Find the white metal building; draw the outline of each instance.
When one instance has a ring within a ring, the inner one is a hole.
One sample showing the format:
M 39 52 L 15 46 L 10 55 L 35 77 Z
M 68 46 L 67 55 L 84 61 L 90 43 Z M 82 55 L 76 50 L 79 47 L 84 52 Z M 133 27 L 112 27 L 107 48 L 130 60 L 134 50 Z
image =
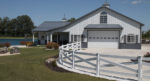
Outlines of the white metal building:
M 47 21 L 43 23 L 38 27 L 33 30 L 33 32 L 37 32 L 38 34 L 38 40 L 40 44 L 45 44 L 50 41 L 56 42 L 60 44 L 65 44 L 70 42 L 81 41 L 82 43 L 82 47 L 93 48 L 110 48 L 129 49 L 141 49 L 141 32 L 143 24 L 139 22 L 116 11 L 112 9 L 110 9 L 110 5 L 107 3 L 105 3 L 99 8 L 81 17 L 74 21 L 75 22 L 70 23 L 66 21 Z

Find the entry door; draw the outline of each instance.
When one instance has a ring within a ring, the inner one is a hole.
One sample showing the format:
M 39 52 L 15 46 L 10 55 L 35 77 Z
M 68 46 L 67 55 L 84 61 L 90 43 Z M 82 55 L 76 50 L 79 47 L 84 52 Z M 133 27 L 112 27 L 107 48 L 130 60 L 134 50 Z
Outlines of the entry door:
M 88 48 L 118 48 L 119 38 L 119 31 L 88 31 Z

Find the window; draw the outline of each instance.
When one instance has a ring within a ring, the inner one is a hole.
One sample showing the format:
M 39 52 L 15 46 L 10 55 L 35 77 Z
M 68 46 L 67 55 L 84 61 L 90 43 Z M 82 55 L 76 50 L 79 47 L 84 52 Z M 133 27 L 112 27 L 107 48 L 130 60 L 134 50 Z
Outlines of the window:
M 89 37 L 89 39 L 92 39 L 92 37 Z
M 107 23 L 107 13 L 106 12 L 102 12 L 100 18 L 100 23 Z
M 71 40 L 72 42 L 83 41 L 85 37 L 84 35 L 71 35 Z M 88 38 L 91 39 L 91 37 Z
M 127 38 L 127 42 L 130 43 L 135 43 L 135 37 L 132 33 L 131 35 L 128 35 Z

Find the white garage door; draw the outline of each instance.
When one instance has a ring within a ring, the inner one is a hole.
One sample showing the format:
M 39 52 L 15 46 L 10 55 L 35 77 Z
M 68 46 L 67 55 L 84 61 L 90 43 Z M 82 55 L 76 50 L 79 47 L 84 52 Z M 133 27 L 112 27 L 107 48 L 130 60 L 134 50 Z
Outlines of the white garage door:
M 119 31 L 88 31 L 88 48 L 118 48 L 119 35 Z

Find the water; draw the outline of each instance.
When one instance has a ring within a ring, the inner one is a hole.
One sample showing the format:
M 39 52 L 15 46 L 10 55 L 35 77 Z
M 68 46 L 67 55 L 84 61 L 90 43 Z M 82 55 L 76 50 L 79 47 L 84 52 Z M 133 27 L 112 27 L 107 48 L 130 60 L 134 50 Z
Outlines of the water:
M 10 45 L 20 45 L 20 42 L 23 41 L 32 41 L 32 39 L 0 39 L 0 43 L 6 43 L 7 42 L 12 44 Z

